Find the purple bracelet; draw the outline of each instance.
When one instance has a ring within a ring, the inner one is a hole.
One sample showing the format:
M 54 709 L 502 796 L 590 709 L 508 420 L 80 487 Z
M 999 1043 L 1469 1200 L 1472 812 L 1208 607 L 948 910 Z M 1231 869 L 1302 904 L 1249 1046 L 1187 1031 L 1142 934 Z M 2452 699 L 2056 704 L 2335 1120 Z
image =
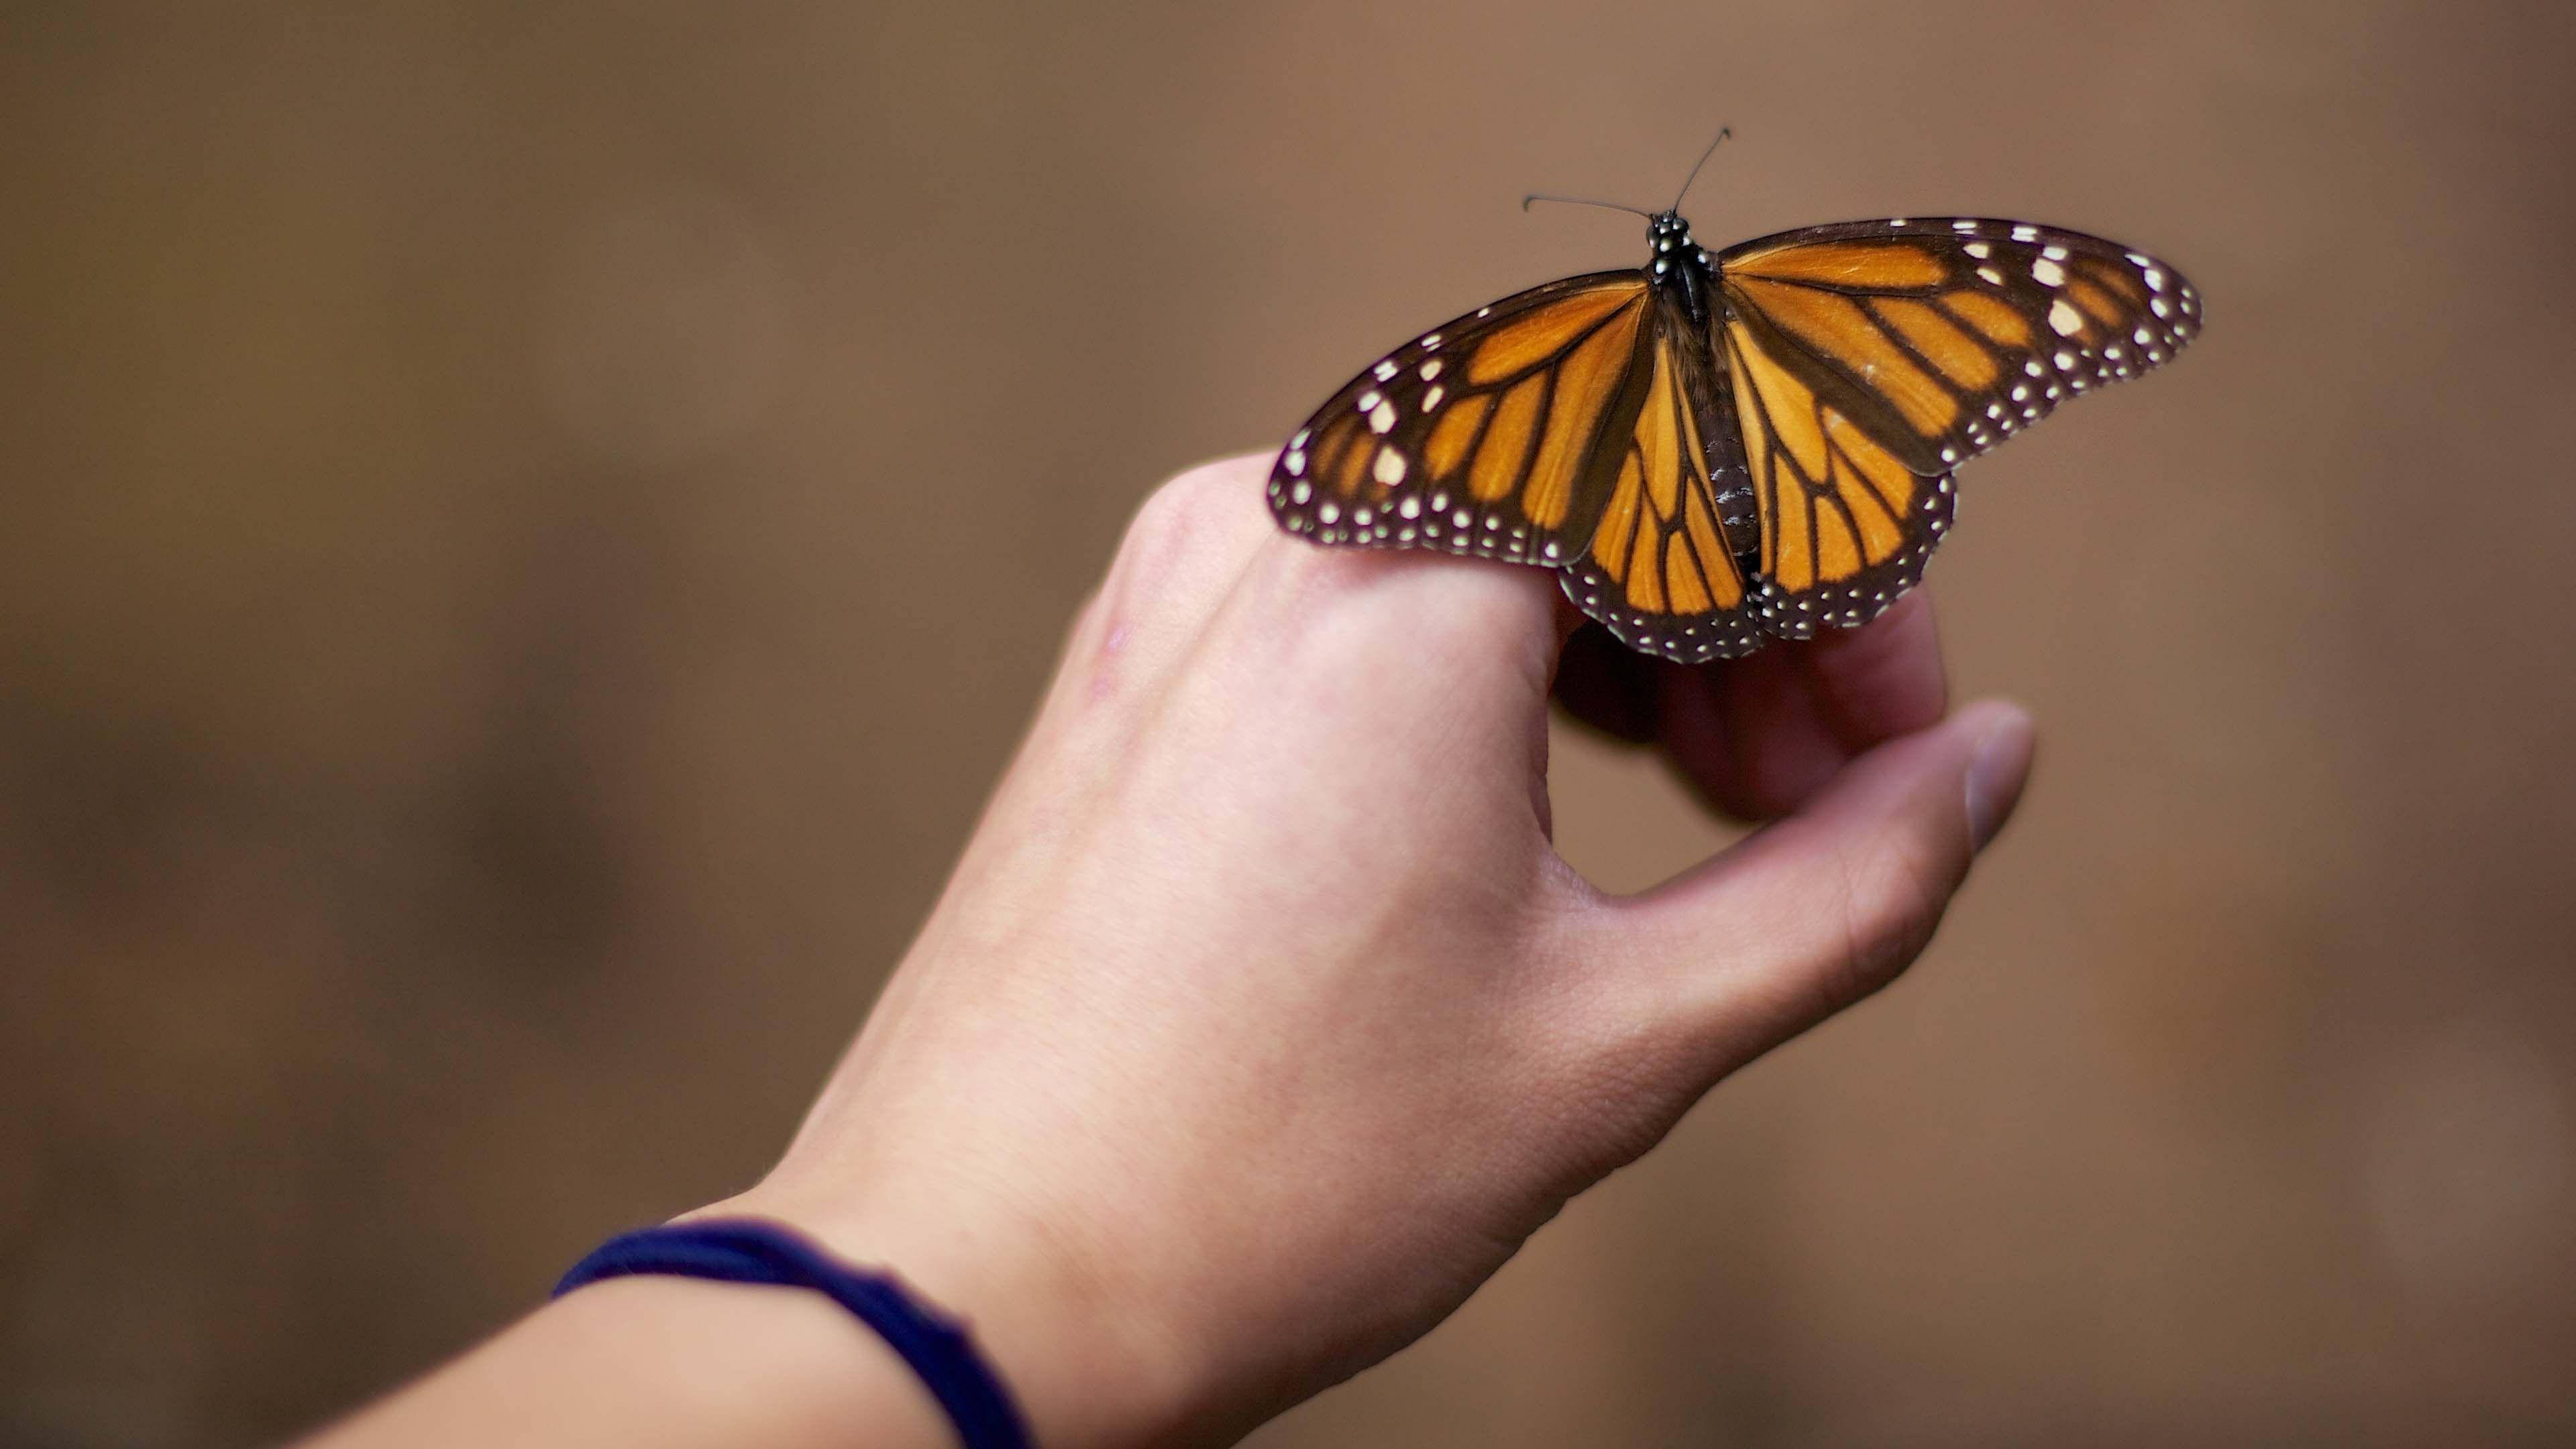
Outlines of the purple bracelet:
M 613 1237 L 575 1264 L 554 1287 L 555 1298 L 602 1279 L 641 1274 L 665 1274 L 726 1282 L 808 1288 L 831 1298 L 878 1334 L 908 1364 L 944 1410 L 968 1449 L 1031 1449 L 1031 1439 L 1004 1386 L 978 1352 L 962 1324 L 915 1299 L 893 1276 L 844 1266 L 798 1234 L 775 1224 L 749 1219 L 713 1219 L 649 1228 Z

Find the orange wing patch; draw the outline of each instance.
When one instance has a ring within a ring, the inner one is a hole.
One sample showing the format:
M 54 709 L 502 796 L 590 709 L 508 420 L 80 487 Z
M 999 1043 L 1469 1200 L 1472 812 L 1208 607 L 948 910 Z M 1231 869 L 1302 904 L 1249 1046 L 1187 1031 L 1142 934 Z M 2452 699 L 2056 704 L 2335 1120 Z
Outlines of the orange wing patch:
M 1691 554 L 1689 540 L 1685 532 L 1677 531 L 1666 537 L 1663 564 L 1670 589 L 1669 606 L 1672 613 L 1682 615 L 1706 612 L 1714 606 L 1708 587 L 1710 580 L 1708 572 L 1699 566 L 1697 558 Z
M 1941 305 L 1973 327 L 1997 348 L 2006 351 L 2028 347 L 2034 334 L 2029 320 L 1998 296 L 1981 291 L 1956 291 L 1941 298 Z
M 1799 243 L 1757 249 L 1730 256 L 1725 266 L 1729 275 L 1844 286 L 1883 288 L 1933 287 L 1943 281 L 1949 271 L 1942 259 L 1919 243 L 1897 242 L 1833 242 Z
M 1547 423 L 1523 498 L 1523 510 L 1538 525 L 1552 530 L 1564 521 L 1582 465 L 1595 445 L 1601 414 L 1618 393 L 1635 356 L 1638 330 L 1645 311 L 1643 296 L 1596 329 L 1558 368 Z
M 1898 298 L 1882 298 L 1868 304 L 1871 312 L 1958 387 L 1974 390 L 1990 386 L 1999 374 L 2000 364 L 1993 352 L 1935 307 L 1924 302 Z
M 1632 541 L 1643 494 L 1641 465 L 1633 450 L 1622 464 L 1611 500 L 1598 526 L 1590 548 L 1591 555 L 1613 582 L 1625 584 L 1632 562 Z
M 2143 276 L 2098 257 L 2087 256 L 2077 263 L 2078 270 L 2092 281 L 2117 293 L 2132 307 L 2152 309 L 2152 298 L 2143 285 Z
M 1492 394 L 1478 393 L 1462 397 L 1442 414 L 1433 427 L 1424 449 L 1424 460 L 1433 479 L 1437 481 L 1449 478 L 1465 460 L 1486 415 L 1493 405 Z
M 1854 375 L 1855 380 L 1886 398 L 1921 435 L 1936 436 L 1952 425 L 1959 413 L 1955 395 L 1914 360 L 1902 344 L 1851 299 L 1836 292 L 1758 279 L 1736 280 L 1735 292 L 1820 355 L 1829 358 Z
M 1368 449 L 1366 431 L 1359 418 L 1345 416 L 1326 426 L 1315 441 L 1313 456 L 1313 474 L 1340 496 L 1347 499 L 1356 495 L 1362 482 Z
M 1488 335 L 1475 349 L 1466 373 L 1468 382 L 1478 386 L 1506 380 L 1554 356 L 1618 308 L 1641 301 L 1645 290 L 1641 284 L 1631 288 L 1607 287 L 1576 294 L 1533 311 Z
M 1470 493 L 1480 502 L 1490 503 L 1508 497 L 1520 483 L 1540 403 L 1546 391 L 1546 378 L 1535 374 L 1506 392 L 1471 466 L 1469 478 Z
M 2084 278 L 2075 278 L 2065 284 L 2067 291 L 2083 311 L 2089 314 L 2095 322 L 2105 327 L 2116 326 L 2124 310 L 2116 300 L 2101 287 Z

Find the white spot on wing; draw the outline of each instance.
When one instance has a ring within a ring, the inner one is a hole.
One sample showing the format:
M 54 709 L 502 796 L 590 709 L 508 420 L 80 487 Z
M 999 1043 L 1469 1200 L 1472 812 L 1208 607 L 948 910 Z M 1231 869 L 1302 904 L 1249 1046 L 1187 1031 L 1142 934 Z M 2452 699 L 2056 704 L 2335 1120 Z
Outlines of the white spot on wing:
M 1378 482 L 1390 487 L 1400 484 L 1406 475 L 1406 463 L 1404 458 L 1392 448 L 1381 446 L 1373 463 L 1372 474 Z
M 2072 337 L 2083 331 L 2084 321 L 2082 315 L 2066 299 L 2060 298 L 2053 302 L 2048 314 L 2048 322 L 2052 329 L 2062 336 Z

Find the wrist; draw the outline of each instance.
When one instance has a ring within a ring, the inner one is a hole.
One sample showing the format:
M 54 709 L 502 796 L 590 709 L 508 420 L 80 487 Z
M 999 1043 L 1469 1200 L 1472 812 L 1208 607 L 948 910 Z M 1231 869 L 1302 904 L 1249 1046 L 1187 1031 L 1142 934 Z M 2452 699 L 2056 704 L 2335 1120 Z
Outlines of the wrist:
M 1191 1357 L 1141 1304 L 1126 1275 L 1105 1274 L 1056 1234 L 994 1214 L 844 1205 L 824 1208 L 763 1187 L 687 1216 L 763 1218 L 796 1229 L 844 1263 L 894 1274 L 926 1305 L 960 1322 L 1019 1408 L 1036 1442 L 1046 1449 L 1103 1449 L 1166 1442 L 1195 1418 L 1198 1376 Z

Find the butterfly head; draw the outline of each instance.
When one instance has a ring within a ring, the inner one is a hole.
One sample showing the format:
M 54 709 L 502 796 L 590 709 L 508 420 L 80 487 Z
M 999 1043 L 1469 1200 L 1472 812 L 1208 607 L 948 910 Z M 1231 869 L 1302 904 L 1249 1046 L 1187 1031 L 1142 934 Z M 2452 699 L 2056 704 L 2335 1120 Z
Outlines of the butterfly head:
M 1695 271 L 1704 273 L 1712 264 L 1712 254 L 1694 240 L 1689 223 L 1677 211 L 1668 210 L 1650 218 L 1649 238 L 1652 249 L 1650 272 L 1657 280 L 1678 280 Z

